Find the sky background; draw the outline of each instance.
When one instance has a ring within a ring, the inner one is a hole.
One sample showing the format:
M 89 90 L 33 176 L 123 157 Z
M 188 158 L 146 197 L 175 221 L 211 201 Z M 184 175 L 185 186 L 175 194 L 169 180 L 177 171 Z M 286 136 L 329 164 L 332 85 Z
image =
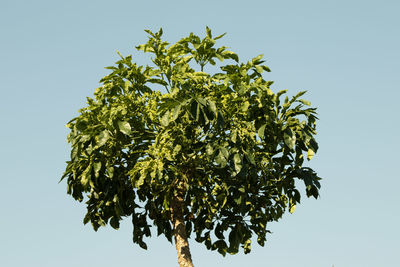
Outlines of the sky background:
M 66 192 L 66 182 L 58 183 L 69 158 L 70 146 L 65 142 L 68 131 L 65 124 L 74 117 L 99 85 L 98 81 L 109 72 L 103 68 L 118 60 L 117 49 L 124 55 L 132 54 L 138 64 L 148 64 L 151 60 L 135 50 L 134 46 L 146 42 L 147 36 L 143 29 L 157 30 L 162 26 L 165 39 L 172 43 L 193 32 L 204 37 L 207 24 L 215 34 L 228 33 L 218 44 L 229 46 L 244 61 L 263 53 L 272 72 L 265 75 L 266 79 L 275 81 L 272 90 L 288 89 L 290 96 L 301 90 L 308 90 L 305 98 L 318 108 L 319 118 L 317 139 L 320 149 L 310 164 L 323 179 L 320 200 L 303 198 L 294 214 L 287 214 L 277 223 L 270 224 L 271 234 L 264 248 L 254 243 L 252 253 L 223 257 L 190 239 L 194 266 L 240 267 L 245 266 L 290 267 L 348 267 L 399 266 L 400 238 L 400 203 L 399 147 L 400 21 L 400 1 L 369 1 L 365 0 L 307 1 L 205 1 L 38 1 L 0 0 L 0 266 L 11 267 L 82 266 L 177 266 L 175 247 L 160 236 L 148 240 L 149 249 L 145 251 L 132 243 L 132 226 L 128 217 L 118 231 L 105 227 L 94 233 L 90 225 L 81 223 L 86 209 L 85 204 L 76 202 Z

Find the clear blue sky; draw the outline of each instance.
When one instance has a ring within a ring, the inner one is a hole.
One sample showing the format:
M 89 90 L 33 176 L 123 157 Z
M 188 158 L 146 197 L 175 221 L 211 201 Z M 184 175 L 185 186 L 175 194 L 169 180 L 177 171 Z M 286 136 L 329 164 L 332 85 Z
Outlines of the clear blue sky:
M 89 225 L 81 224 L 86 208 L 66 194 L 66 183 L 57 184 L 69 155 L 65 124 L 85 105 L 86 97 L 92 95 L 100 80 L 107 72 L 104 68 L 118 60 L 116 49 L 125 54 L 133 54 L 141 65 L 148 63 L 147 59 L 134 51 L 134 46 L 145 42 L 147 38 L 143 30 L 163 27 L 167 41 L 174 42 L 192 32 L 203 35 L 207 24 L 215 34 L 228 33 L 220 42 L 239 54 L 242 60 L 264 53 L 271 71 L 265 78 L 275 81 L 273 90 L 288 89 L 291 95 L 300 90 L 308 90 L 307 97 L 319 111 L 318 139 L 321 149 L 310 164 L 323 178 L 320 200 L 304 199 L 293 215 L 286 215 L 280 222 L 269 225 L 273 232 L 264 248 L 254 244 L 252 254 L 223 257 L 190 240 L 195 267 L 207 266 L 330 267 L 356 267 L 399 266 L 400 217 L 399 213 L 400 191 L 399 159 L 400 39 L 400 1 L 366 1 L 351 0 L 321 1 L 188 1 L 38 1 L 0 0 L 0 151 L 0 266 L 10 267 L 151 266 L 177 266 L 175 247 L 161 237 L 149 239 L 147 252 L 132 243 L 132 227 L 128 218 L 118 232 L 107 227 L 94 232 Z

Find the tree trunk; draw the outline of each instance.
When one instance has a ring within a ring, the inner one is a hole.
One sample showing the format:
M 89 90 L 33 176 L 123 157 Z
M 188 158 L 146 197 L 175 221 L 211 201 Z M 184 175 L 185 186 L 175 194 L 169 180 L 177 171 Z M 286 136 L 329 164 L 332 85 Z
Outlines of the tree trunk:
M 183 197 L 184 195 L 182 191 L 178 189 L 178 195 L 174 196 L 171 207 L 172 208 L 171 213 L 171 219 L 173 224 L 174 230 L 174 235 L 177 253 L 179 267 L 193 267 L 193 265 L 187 237 L 183 211 L 184 199 Z

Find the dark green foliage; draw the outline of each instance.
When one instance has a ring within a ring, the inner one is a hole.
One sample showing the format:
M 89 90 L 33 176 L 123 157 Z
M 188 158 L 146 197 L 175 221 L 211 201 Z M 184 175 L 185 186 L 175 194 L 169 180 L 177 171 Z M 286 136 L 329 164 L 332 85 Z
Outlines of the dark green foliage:
M 163 234 L 171 242 L 173 233 L 170 208 L 172 196 L 176 193 L 178 184 L 183 184 L 185 195 L 185 218 L 188 235 L 194 234 L 196 240 L 205 244 L 208 249 L 216 250 L 223 255 L 237 253 L 241 246 L 247 254 L 250 250 L 251 237 L 256 234 L 258 243 L 263 246 L 266 240 L 268 222 L 279 220 L 287 208 L 292 213 L 300 199 L 300 193 L 295 186 L 295 179 L 304 181 L 307 195 L 317 198 L 320 185 L 318 176 L 311 168 L 303 167 L 304 157 L 310 160 L 319 147 L 315 139 L 316 113 L 308 101 L 301 99 L 302 91 L 292 98 L 284 97 L 285 91 L 274 93 L 270 88 L 272 82 L 264 80 L 262 73 L 269 70 L 260 55 L 245 63 L 239 63 L 239 56 L 223 47 L 215 47 L 216 40 L 223 36 L 213 37 L 207 27 L 207 36 L 202 39 L 192 33 L 172 46 L 161 40 L 162 31 L 155 33 L 147 31 L 150 36 L 147 44 L 139 45 L 137 49 L 152 54 L 153 67 L 139 66 L 132 62 L 132 56 L 122 57 L 114 66 L 108 67 L 112 72 L 101 80 L 102 84 L 95 92 L 94 98 L 88 98 L 88 106 L 80 110 L 80 115 L 66 124 L 71 130 L 68 139 L 72 146 L 71 157 L 63 178 L 67 178 L 68 192 L 78 201 L 86 200 L 88 210 L 83 223 L 91 222 L 95 230 L 108 223 L 116 230 L 122 217 L 132 216 L 134 242 L 146 249 L 143 237 L 151 235 L 150 226 L 155 225 L 158 235 Z M 231 60 L 231 64 L 220 66 L 221 72 L 213 74 L 202 72 L 207 64 L 215 65 L 223 60 Z M 155 85 L 163 85 L 168 93 L 164 94 L 151 88 Z

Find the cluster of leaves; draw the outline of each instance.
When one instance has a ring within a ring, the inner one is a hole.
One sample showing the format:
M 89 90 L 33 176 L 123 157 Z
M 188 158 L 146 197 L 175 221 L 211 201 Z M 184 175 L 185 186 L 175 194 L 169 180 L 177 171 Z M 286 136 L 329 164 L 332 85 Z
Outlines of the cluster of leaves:
M 236 254 L 242 246 L 245 253 L 251 252 L 251 236 L 256 235 L 258 243 L 263 246 L 268 232 L 267 223 L 279 220 L 287 209 L 292 213 L 300 199 L 300 193 L 294 184 L 296 179 L 304 181 L 307 195 L 317 198 L 320 185 L 318 175 L 311 169 L 303 166 L 304 158 L 311 159 L 318 148 L 315 138 L 316 113 L 308 101 L 301 99 L 304 91 L 291 98 L 283 96 L 286 91 L 275 93 L 270 89 L 272 82 L 263 79 L 262 73 L 269 70 L 260 55 L 245 63 L 239 63 L 238 55 L 223 47 L 215 48 L 216 40 L 224 35 L 213 37 L 208 27 L 206 37 L 202 39 L 192 33 L 172 46 L 161 40 L 162 30 L 156 33 L 148 31 L 149 39 L 146 44 L 140 45 L 136 49 L 153 54 L 153 67 L 136 66 L 131 56 L 123 57 L 111 68 L 111 73 L 102 79 L 102 86 L 95 91 L 95 99 L 88 98 L 88 106 L 80 110 L 80 115 L 66 125 L 71 129 L 68 139 L 72 146 L 71 157 L 63 177 L 67 179 L 68 193 L 81 202 L 87 196 L 87 213 L 83 222 L 91 222 L 95 230 L 109 222 L 113 228 L 119 228 L 119 221 L 126 216 L 132 216 L 134 242 L 145 248 L 144 236 L 151 236 L 150 226 L 155 225 L 158 235 L 163 234 L 171 242 L 173 233 L 171 218 L 171 202 L 179 187 L 183 185 L 185 205 L 184 216 L 188 237 L 194 232 L 197 241 L 205 244 L 208 249 L 216 250 L 223 255 L 227 253 Z M 202 71 L 207 64 L 215 65 L 217 61 L 229 60 L 232 64 L 220 66 L 221 73 L 209 74 Z M 151 89 L 157 84 L 164 86 L 166 93 Z

